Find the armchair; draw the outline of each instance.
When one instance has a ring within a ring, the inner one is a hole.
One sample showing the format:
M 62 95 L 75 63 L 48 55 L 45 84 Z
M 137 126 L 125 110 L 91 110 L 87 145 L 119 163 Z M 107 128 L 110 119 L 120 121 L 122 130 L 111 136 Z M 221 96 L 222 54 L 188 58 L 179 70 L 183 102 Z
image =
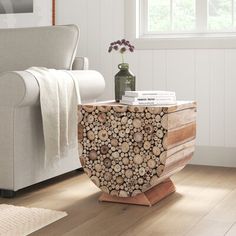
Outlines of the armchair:
M 31 185 L 62 174 L 77 169 L 81 167 L 76 149 L 72 149 L 68 155 L 64 157 L 53 166 L 44 166 L 44 144 L 41 115 L 39 103 L 39 87 L 37 82 L 32 75 L 24 70 L 32 66 L 40 66 L 57 69 L 68 70 L 73 69 L 72 73 L 78 78 L 82 102 L 94 100 L 103 92 L 105 85 L 103 76 L 99 72 L 88 70 L 88 59 L 79 57 L 75 59 L 79 35 L 79 31 L 77 27 L 73 25 L 62 26 L 14 29 L 0 29 L 0 192 L 3 197 L 10 197 L 14 195 L 15 191 Z

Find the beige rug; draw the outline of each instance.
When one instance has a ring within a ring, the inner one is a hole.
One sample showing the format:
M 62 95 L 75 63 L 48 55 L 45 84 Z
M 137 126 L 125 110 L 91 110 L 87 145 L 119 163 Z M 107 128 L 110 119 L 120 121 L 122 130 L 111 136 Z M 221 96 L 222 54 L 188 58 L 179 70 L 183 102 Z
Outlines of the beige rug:
M 56 221 L 66 216 L 68 214 L 65 212 L 57 211 L 45 209 L 35 208 L 30 208 L 14 206 L 12 205 L 0 204 L 0 236 L 20 236 L 27 235 Z

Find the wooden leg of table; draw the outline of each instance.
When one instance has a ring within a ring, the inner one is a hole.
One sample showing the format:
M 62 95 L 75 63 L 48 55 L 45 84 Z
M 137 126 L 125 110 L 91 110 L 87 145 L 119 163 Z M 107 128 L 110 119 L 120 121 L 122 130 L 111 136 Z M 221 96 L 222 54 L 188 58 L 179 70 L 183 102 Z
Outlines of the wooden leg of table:
M 112 202 L 116 203 L 133 204 L 138 205 L 151 206 L 158 202 L 172 193 L 175 192 L 175 187 L 173 183 L 170 179 L 167 179 L 167 180 L 157 185 L 145 192 L 133 197 L 122 197 L 112 196 L 106 193 L 102 193 L 102 194 L 99 199 L 99 201 Z

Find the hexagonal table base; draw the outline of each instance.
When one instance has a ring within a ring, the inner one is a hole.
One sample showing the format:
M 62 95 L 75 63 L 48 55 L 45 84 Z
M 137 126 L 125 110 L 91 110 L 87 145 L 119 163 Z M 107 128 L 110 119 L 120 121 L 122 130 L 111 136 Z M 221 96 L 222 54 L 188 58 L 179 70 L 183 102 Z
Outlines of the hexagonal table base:
M 109 194 L 103 192 L 98 201 L 109 202 L 118 203 L 129 204 L 142 205 L 147 206 L 151 206 L 155 204 L 164 198 L 168 196 L 176 190 L 174 185 L 172 181 L 169 179 L 157 185 L 145 192 L 137 195 L 133 197 L 123 197 L 113 196 Z

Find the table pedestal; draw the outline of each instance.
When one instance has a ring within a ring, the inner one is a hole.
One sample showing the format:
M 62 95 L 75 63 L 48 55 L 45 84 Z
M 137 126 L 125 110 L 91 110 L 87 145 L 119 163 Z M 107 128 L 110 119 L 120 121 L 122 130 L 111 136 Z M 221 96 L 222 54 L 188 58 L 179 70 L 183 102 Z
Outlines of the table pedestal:
M 155 204 L 172 193 L 175 192 L 175 187 L 173 183 L 170 179 L 167 179 L 167 180 L 153 187 L 147 191 L 143 193 L 141 193 L 133 197 L 123 197 L 113 196 L 109 194 L 106 193 L 102 193 L 99 199 L 99 201 L 110 202 L 120 203 L 127 204 L 133 204 L 138 205 L 151 206 Z

